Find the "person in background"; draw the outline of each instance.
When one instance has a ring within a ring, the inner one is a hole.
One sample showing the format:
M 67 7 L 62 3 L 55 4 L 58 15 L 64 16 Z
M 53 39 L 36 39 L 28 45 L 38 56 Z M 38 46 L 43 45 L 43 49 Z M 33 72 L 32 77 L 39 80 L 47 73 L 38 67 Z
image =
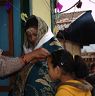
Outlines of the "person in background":
M 48 74 L 47 68 L 47 64 L 46 60 L 41 60 L 43 61 L 38 61 L 37 63 L 32 66 L 31 67 L 31 62 L 29 62 L 29 64 L 23 69 L 18 73 L 18 79 L 16 79 L 15 86 L 16 87 L 12 89 L 14 90 L 10 92 L 12 92 L 10 96 L 54 96 L 55 92 L 54 90 L 54 86 L 52 86 L 56 83 L 51 82 L 51 81 Z M 45 22 L 44 20 L 37 16 L 33 15 L 31 15 L 26 22 L 25 27 L 25 34 L 24 47 L 23 45 L 24 49 L 24 53 L 27 54 L 27 53 L 32 51 L 38 48 L 43 48 L 47 49 L 50 54 L 55 51 L 61 49 L 62 49 L 62 47 L 58 40 L 55 37 L 51 31 L 51 30 Z
M 2 55 L 1 50 L 0 53 L 0 78 L 2 79 L 8 76 L 13 74 L 14 73 L 18 71 L 20 71 L 20 69 L 24 67 L 24 66 L 28 64 L 28 62 L 30 62 L 31 60 L 32 64 L 38 60 L 43 59 L 47 57 L 48 54 L 49 56 L 49 53 L 46 49 L 42 48 L 38 48 L 40 49 L 37 49 L 20 57 L 10 57 Z
M 93 86 L 92 92 L 92 96 L 95 96 L 95 63 L 93 63 L 92 65 L 91 63 L 90 70 L 89 76 L 85 79 Z
M 91 64 L 90 70 L 91 74 L 95 74 L 95 63 Z
M 64 50 L 60 50 L 56 51 L 51 54 L 50 55 L 47 60 L 48 60 L 48 71 L 50 76 L 53 81 L 59 80 L 61 81 L 59 85 L 58 85 L 56 89 L 57 91 L 55 96 L 91 96 L 91 92 L 92 86 L 86 81 L 85 80 L 86 75 L 87 77 L 89 70 L 88 72 L 88 68 L 80 56 L 76 55 L 73 59 L 73 57 L 68 51 Z

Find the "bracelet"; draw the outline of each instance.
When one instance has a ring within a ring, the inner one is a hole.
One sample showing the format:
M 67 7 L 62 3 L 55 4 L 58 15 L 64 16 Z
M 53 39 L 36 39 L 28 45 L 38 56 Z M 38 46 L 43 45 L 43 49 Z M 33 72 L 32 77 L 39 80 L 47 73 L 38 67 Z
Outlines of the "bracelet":
M 27 64 L 28 63 L 25 57 L 25 55 L 21 56 L 21 57 L 25 64 Z

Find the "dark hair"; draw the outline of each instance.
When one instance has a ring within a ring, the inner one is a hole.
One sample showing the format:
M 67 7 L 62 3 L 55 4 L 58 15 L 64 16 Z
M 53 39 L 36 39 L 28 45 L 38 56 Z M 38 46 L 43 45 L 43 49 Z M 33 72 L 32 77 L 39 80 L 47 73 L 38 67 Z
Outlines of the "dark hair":
M 55 52 L 51 54 L 53 67 L 54 67 L 58 66 L 62 69 L 67 73 L 71 74 L 75 74 L 76 78 L 83 78 L 87 76 L 89 71 L 87 66 L 84 62 L 82 58 L 79 56 L 77 54 L 73 60 L 73 57 L 70 52 L 69 52 L 66 50 L 62 50 L 64 49 L 56 51 Z
M 35 15 L 31 15 L 27 20 L 27 22 L 25 24 L 25 32 L 28 28 L 33 27 L 39 28 L 38 27 L 38 21 Z
M 77 55 L 76 54 L 74 58 L 75 64 L 75 74 L 76 74 L 78 78 L 83 78 L 88 76 L 89 74 L 89 69 L 87 65 L 84 61 L 82 57 Z

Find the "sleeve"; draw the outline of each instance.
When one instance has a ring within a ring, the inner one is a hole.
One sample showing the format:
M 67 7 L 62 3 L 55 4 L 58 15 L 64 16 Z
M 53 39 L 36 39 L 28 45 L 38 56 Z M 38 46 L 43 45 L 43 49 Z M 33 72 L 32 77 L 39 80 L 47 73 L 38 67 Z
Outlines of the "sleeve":
M 15 58 L 3 56 L 0 56 L 0 78 L 2 78 L 12 74 L 22 68 L 24 66 L 23 62 L 24 63 L 21 59 L 17 57 Z

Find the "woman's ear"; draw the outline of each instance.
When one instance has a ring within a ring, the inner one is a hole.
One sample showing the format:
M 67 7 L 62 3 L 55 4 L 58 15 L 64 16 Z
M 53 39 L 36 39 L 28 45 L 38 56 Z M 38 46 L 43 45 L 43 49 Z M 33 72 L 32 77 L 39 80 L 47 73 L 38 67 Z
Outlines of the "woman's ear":
M 57 66 L 55 70 L 57 75 L 58 75 L 58 78 L 61 74 L 61 70 L 59 66 Z

